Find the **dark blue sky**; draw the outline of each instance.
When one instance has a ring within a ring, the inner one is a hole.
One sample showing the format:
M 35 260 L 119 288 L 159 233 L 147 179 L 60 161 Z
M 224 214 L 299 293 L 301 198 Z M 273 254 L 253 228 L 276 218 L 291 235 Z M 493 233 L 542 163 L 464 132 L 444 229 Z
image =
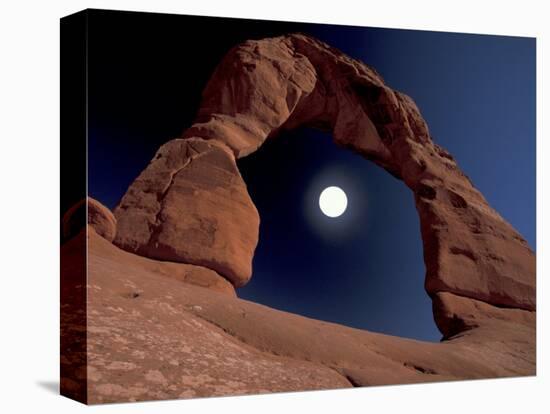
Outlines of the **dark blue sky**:
M 436 142 L 448 149 L 495 209 L 516 227 L 535 249 L 535 39 L 523 38 L 268 22 L 147 14 L 91 12 L 89 46 L 89 185 L 90 195 L 113 208 L 137 174 L 144 168 L 158 147 L 190 125 L 200 102 L 200 93 L 217 63 L 229 48 L 245 39 L 266 37 L 296 31 L 311 34 L 374 67 L 392 88 L 407 93 L 417 102 Z M 419 224 L 412 194 L 400 181 L 358 156 L 334 146 L 329 135 L 310 130 L 296 130 L 270 142 L 254 154 L 238 162 L 261 217 L 260 241 L 255 255 L 253 280 L 238 292 L 239 296 L 280 309 L 374 331 L 427 340 L 437 340 L 441 337 L 432 319 L 431 303 L 423 288 L 425 268 L 423 263 Z M 339 185 L 348 193 L 349 207 L 340 219 L 324 218 L 317 206 L 318 193 L 327 185 Z

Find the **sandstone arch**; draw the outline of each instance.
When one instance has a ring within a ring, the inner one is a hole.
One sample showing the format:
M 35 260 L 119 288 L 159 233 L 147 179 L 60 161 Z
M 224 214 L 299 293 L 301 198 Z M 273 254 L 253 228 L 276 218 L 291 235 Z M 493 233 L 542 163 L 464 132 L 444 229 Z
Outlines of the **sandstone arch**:
M 164 144 L 147 167 L 129 188 L 114 212 L 118 223 L 115 245 L 151 258 L 195 264 L 211 268 L 224 276 L 236 286 L 244 285 L 252 275 L 251 262 L 258 235 L 259 218 L 236 166 L 235 159 L 250 154 L 282 130 L 304 125 L 330 131 L 336 143 L 361 154 L 403 181 L 413 192 L 420 219 L 426 268 L 425 288 L 433 301 L 434 317 L 441 332 L 448 337 L 492 319 L 512 320 L 533 325 L 535 306 L 535 256 L 522 236 L 496 212 L 462 172 L 451 155 L 432 141 L 426 124 L 412 99 L 389 88 L 375 70 L 310 37 L 295 34 L 276 38 L 248 41 L 232 49 L 221 62 L 206 87 L 195 123 L 179 138 Z

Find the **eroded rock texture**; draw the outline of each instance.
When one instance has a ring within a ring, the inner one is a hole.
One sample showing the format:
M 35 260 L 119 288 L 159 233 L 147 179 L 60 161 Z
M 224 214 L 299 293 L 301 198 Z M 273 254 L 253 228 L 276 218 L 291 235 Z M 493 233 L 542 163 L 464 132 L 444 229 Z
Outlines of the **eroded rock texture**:
M 492 308 L 484 324 L 440 343 L 430 343 L 378 334 L 294 315 L 182 282 L 161 272 L 157 262 L 121 250 L 91 230 L 88 234 L 88 262 L 87 325 L 86 346 L 85 352 L 74 353 L 74 359 L 62 361 L 66 373 L 75 375 L 64 379 L 62 384 L 76 386 L 83 375 L 87 380 L 83 385 L 89 403 L 98 403 L 294 391 L 466 379 L 508 377 L 535 374 L 535 332 L 532 312 L 513 310 L 517 318 L 500 317 L 505 311 L 480 302 L 478 306 Z M 470 306 L 471 299 L 459 299 L 455 306 Z M 85 235 L 83 231 L 72 243 L 79 243 Z M 477 317 L 478 313 L 467 308 L 466 312 Z M 78 355 L 82 355 L 85 366 L 81 367 Z M 71 255 L 71 247 L 68 243 L 64 248 Z M 67 321 L 70 327 L 74 326 L 72 319 Z M 74 347 L 74 342 L 64 341 Z
M 113 213 L 118 218 L 118 229 L 115 244 L 126 250 L 148 257 L 167 261 L 188 263 L 207 267 L 224 276 L 236 286 L 243 286 L 252 275 L 251 261 L 258 239 L 259 217 L 256 209 L 249 196 L 232 154 L 223 144 L 198 138 L 173 140 L 162 146 L 148 166 L 133 183 Z
M 123 251 L 95 234 L 92 229 L 88 234 L 88 251 L 89 271 L 88 275 L 87 376 L 88 403 L 96 403 L 196 397 L 350 387 L 349 381 L 328 367 L 259 350 L 240 341 L 217 326 L 204 320 L 200 315 L 208 303 L 227 304 L 221 312 L 236 312 L 237 298 L 187 283 L 169 274 L 169 269 L 160 267 L 164 263 L 148 259 Z

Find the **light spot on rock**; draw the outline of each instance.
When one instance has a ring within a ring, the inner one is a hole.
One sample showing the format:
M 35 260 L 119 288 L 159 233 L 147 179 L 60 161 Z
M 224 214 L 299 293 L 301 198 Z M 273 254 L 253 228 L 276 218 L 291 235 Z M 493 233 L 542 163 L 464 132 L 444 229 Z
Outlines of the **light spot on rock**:
M 134 350 L 132 353 L 132 355 L 136 357 L 136 358 L 143 359 L 145 358 L 146 354 L 144 351 L 138 350 Z
M 186 390 L 181 393 L 180 393 L 178 397 L 181 398 L 192 398 L 196 396 L 196 392 L 192 390 Z
M 91 381 L 97 381 L 101 380 L 102 376 L 98 369 L 97 368 L 92 366 L 88 366 L 87 371 L 87 378 Z
M 115 361 L 107 365 L 106 369 L 111 370 L 125 370 L 125 371 L 137 368 L 137 365 L 133 363 L 129 362 L 121 361 Z
M 89 333 L 98 334 L 107 334 L 111 333 L 111 329 L 107 327 L 100 327 L 88 326 L 88 331 Z
M 166 384 L 168 382 L 167 381 L 163 374 L 158 370 L 150 370 L 145 374 L 145 379 L 151 382 L 162 384 Z
M 113 384 L 107 383 L 109 384 L 102 384 L 96 387 L 96 389 L 100 394 L 109 395 L 117 395 L 124 391 L 123 387 L 117 384 Z

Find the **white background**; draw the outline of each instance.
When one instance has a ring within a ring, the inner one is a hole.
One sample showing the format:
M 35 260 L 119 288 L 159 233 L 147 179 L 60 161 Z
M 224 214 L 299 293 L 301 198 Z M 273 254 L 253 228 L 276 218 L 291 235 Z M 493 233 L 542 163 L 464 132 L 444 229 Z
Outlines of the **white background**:
M 0 326 L 0 410 L 5 413 L 50 411 L 61 413 L 88 410 L 101 413 L 188 412 L 237 412 L 241 413 L 358 411 L 363 412 L 392 412 L 397 411 L 435 413 L 474 412 L 523 413 L 550 412 L 548 352 L 548 333 L 546 315 L 548 256 L 548 221 L 543 214 L 548 211 L 548 192 L 544 188 L 549 168 L 543 163 L 550 156 L 542 127 L 545 104 L 548 100 L 548 83 L 544 78 L 548 52 L 548 11 L 544 10 L 545 1 L 472 1 L 448 2 L 442 1 L 336 0 L 325 5 L 318 1 L 281 0 L 248 2 L 232 0 L 220 1 L 195 0 L 185 1 L 152 0 L 148 1 L 26 1 L 4 0 L 0 6 Z M 58 281 L 59 129 L 59 18 L 88 7 L 236 17 L 242 17 L 386 27 L 533 36 L 537 37 L 538 78 L 537 111 L 537 156 L 538 356 L 538 377 L 529 378 L 471 381 L 425 385 L 392 386 L 345 390 L 244 397 L 97 406 L 89 408 L 56 395 L 58 376 L 59 285 Z

